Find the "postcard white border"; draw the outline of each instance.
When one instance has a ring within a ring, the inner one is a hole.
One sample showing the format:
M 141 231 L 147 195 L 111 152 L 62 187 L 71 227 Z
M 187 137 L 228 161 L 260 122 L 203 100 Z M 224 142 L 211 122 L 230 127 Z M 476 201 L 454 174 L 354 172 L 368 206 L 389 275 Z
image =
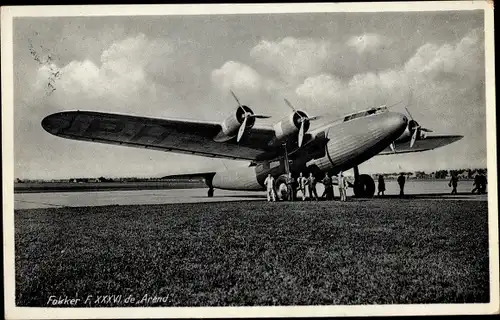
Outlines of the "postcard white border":
M 495 314 L 499 312 L 498 218 L 497 193 L 496 125 L 493 4 L 487 1 L 457 1 L 437 2 L 357 3 L 305 4 L 301 3 L 287 4 L 214 4 L 180 5 L 73 6 L 45 6 L 1 7 L 1 19 L 2 99 L 3 213 L 4 233 L 4 276 L 5 311 L 6 319 L 115 318 L 147 318 L 270 317 L 353 316 L 406 315 Z M 15 299 L 13 189 L 14 180 L 13 115 L 13 55 L 13 17 L 32 16 L 42 17 L 57 16 L 92 16 L 171 15 L 230 14 L 329 12 L 438 11 L 461 10 L 480 10 L 484 10 L 486 79 L 487 136 L 488 194 L 489 209 L 490 303 L 470 304 L 426 304 L 392 305 L 327 306 L 251 307 L 178 307 L 120 308 L 41 308 L 15 307 Z

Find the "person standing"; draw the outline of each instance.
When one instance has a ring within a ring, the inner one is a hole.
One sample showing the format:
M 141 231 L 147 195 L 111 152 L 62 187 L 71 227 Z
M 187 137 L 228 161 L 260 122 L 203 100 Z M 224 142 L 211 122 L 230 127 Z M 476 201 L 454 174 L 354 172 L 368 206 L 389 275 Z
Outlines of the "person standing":
M 338 175 L 338 185 L 340 197 L 340 201 L 346 201 L 346 189 L 345 191 L 346 184 L 345 177 L 344 179 L 343 174 L 341 170 Z
M 323 178 L 322 182 L 324 186 L 324 191 L 321 197 L 322 198 L 326 198 L 326 200 L 333 200 L 334 198 L 334 193 L 332 180 L 330 176 L 326 173 L 324 178 Z
M 264 182 L 265 185 L 267 189 L 267 200 L 268 202 L 272 200 L 274 203 L 276 200 L 276 196 L 274 188 L 274 179 L 270 173 L 269 173 L 267 177 Z
M 302 198 L 303 202 L 306 198 L 306 194 L 307 180 L 303 175 L 301 171 L 297 181 L 299 186 L 299 191 L 300 189 L 302 194 Z
M 473 185 L 474 187 L 471 192 L 472 192 L 473 195 L 476 192 L 474 191 L 478 191 L 478 194 L 481 194 L 481 176 L 480 178 L 481 173 L 479 171 L 475 176 Z
M 379 197 L 381 193 L 383 197 L 384 196 L 385 188 L 385 183 L 383 175 L 379 175 L 378 182 L 378 195 Z
M 347 192 L 349 185 L 349 183 L 348 178 L 347 180 L 345 176 L 343 176 L 343 187 L 344 197 L 344 201 L 347 201 Z
M 400 175 L 397 180 L 398 183 L 400 188 L 400 196 L 404 196 L 404 188 L 406 177 L 405 179 L 404 173 L 401 172 Z
M 457 194 L 458 177 L 456 173 L 452 173 L 450 182 L 449 183 L 450 188 L 452 186 L 453 188 L 451 192 L 451 194 Z
M 309 194 L 312 201 L 313 196 L 316 201 L 318 201 L 318 197 L 316 189 L 316 183 L 317 185 L 316 179 L 313 174 L 312 172 L 311 172 L 308 179 Z
M 291 173 L 288 173 L 286 181 L 287 189 L 288 189 L 289 199 L 290 201 L 294 201 L 295 199 L 294 181 Z
M 485 194 L 486 194 L 487 184 L 487 179 L 486 174 L 484 174 L 481 170 L 479 185 L 480 185 L 479 189 L 480 193 Z

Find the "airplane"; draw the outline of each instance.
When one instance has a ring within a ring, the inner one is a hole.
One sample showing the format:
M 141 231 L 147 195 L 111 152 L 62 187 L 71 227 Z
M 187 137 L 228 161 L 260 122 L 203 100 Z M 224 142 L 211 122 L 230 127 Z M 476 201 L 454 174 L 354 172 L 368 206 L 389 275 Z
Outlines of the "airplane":
M 169 178 L 202 178 L 208 188 L 208 197 L 213 197 L 215 188 L 229 190 L 264 190 L 264 181 L 269 173 L 276 178 L 277 191 L 289 172 L 296 178 L 302 171 L 307 177 L 311 172 L 318 179 L 322 179 L 326 173 L 333 175 L 352 168 L 354 172 L 354 183 L 350 183 L 356 197 L 367 198 L 374 197 L 375 183 L 370 175 L 359 173 L 358 165 L 377 155 L 384 155 L 426 151 L 447 145 L 461 139 L 462 135 L 427 135 L 431 130 L 422 127 L 407 110 L 410 120 L 402 113 L 390 111 L 386 105 L 345 115 L 311 130 L 311 122 L 321 117 L 310 117 L 303 111 L 295 109 L 291 103 L 285 99 L 292 112 L 271 126 L 255 126 L 256 119 L 269 118 L 268 116 L 255 114 L 249 106 L 241 104 L 236 95 L 231 91 L 238 107 L 221 122 L 179 119 L 149 118 L 136 116 L 88 111 L 67 111 L 51 114 L 42 120 L 41 125 L 49 133 L 63 138 L 131 147 L 225 159 L 249 161 L 249 166 L 224 170 L 173 175 Z

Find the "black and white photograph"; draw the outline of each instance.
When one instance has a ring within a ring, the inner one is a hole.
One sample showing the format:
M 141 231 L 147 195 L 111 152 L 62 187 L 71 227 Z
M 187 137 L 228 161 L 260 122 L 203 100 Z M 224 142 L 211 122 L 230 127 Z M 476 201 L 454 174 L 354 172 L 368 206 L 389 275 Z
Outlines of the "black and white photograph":
M 206 5 L 52 6 L 2 7 L 2 102 L 4 273 L 6 318 L 11 319 L 170 317 L 215 317 L 497 314 L 499 306 L 497 179 L 493 14 L 493 4 L 487 1 L 449 2 L 438 2 Z

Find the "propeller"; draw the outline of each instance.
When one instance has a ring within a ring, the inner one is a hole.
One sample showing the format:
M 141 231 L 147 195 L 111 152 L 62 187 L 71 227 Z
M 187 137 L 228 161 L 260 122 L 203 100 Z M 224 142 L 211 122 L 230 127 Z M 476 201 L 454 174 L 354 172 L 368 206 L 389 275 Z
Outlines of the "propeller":
M 305 126 L 311 121 L 321 118 L 322 117 L 318 116 L 309 117 L 303 112 L 296 110 L 290 102 L 285 98 L 284 100 L 286 103 L 294 112 L 299 118 L 297 123 L 300 123 L 300 127 L 298 135 L 298 143 L 299 149 L 302 145 L 304 136 L 306 131 Z
M 421 131 L 426 132 L 434 132 L 431 130 L 423 127 L 416 121 L 414 119 L 412 115 L 409 111 L 408 108 L 404 107 L 409 116 L 411 120 L 410 119 L 408 126 L 411 133 L 413 129 L 413 133 L 410 142 L 410 148 L 412 148 L 415 142 Z
M 237 138 L 237 142 L 240 142 L 241 138 L 242 138 L 246 128 L 247 127 L 248 119 L 263 119 L 270 118 L 270 116 L 260 115 L 258 115 L 254 114 L 252 110 L 247 106 L 241 104 L 239 100 L 235 94 L 231 89 L 230 91 L 231 93 L 234 98 L 238 104 L 238 108 L 242 110 L 243 118 L 243 120 L 238 131 Z

